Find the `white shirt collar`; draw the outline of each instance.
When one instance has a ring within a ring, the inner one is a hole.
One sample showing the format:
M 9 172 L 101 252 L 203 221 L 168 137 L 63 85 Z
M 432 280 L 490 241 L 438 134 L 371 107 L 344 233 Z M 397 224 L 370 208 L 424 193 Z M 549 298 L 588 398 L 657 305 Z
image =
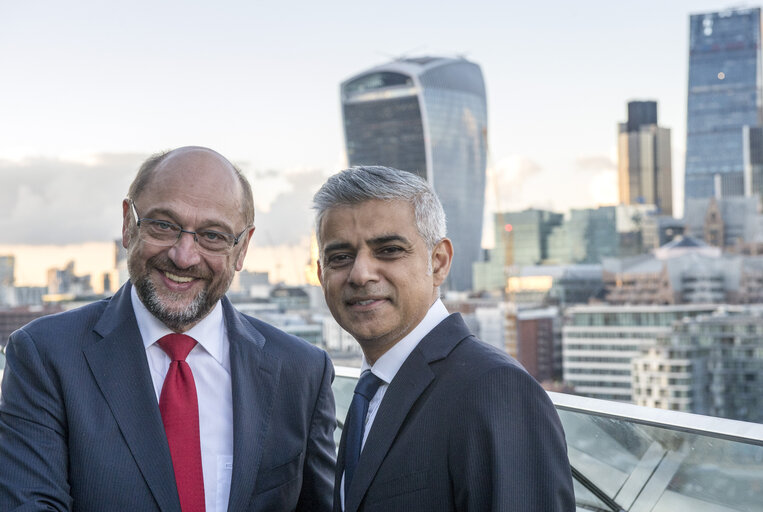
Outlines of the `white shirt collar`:
M 439 298 L 432 305 L 423 319 L 412 331 L 387 351 L 371 366 L 363 355 L 362 359 L 361 372 L 369 369 L 387 384 L 391 383 L 401 366 L 423 338 L 435 327 L 450 314 Z
M 227 336 L 225 327 L 221 302 L 219 300 L 214 308 L 200 322 L 183 334 L 193 337 L 204 350 L 217 360 L 219 364 L 225 365 L 223 354 L 224 345 L 223 341 Z M 145 348 L 147 348 L 164 336 L 174 332 L 149 312 L 138 296 L 135 287 L 131 285 L 131 299 L 136 318 Z

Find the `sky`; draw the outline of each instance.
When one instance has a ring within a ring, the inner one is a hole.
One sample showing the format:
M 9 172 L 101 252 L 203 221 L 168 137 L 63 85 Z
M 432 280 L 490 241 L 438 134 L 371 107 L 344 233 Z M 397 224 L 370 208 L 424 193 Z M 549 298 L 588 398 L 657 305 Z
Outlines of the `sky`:
M 389 0 L 382 3 L 339 1 L 313 2 L 215 1 L 49 2 L 0 0 L 0 254 L 17 253 L 17 284 L 43 284 L 45 268 L 65 265 L 61 251 L 77 260 L 77 273 L 105 271 L 113 266 L 113 242 L 121 233 L 121 201 L 140 162 L 153 152 L 185 145 L 203 145 L 217 150 L 239 165 L 253 183 L 257 226 L 246 268 L 271 271 L 271 277 L 290 282 L 302 282 L 312 219 L 309 200 L 326 177 L 345 166 L 338 84 L 356 73 L 398 57 L 429 55 L 462 56 L 481 65 L 488 93 L 488 173 L 494 186 L 487 192 L 490 207 L 509 211 L 533 206 L 558 211 L 616 203 L 616 124 L 625 120 L 627 100 L 657 100 L 660 125 L 672 129 L 674 204 L 681 205 L 685 142 L 688 15 L 744 5 L 724 0 L 562 1 L 530 2 Z M 99 256 L 93 257 L 93 242 L 103 244 Z

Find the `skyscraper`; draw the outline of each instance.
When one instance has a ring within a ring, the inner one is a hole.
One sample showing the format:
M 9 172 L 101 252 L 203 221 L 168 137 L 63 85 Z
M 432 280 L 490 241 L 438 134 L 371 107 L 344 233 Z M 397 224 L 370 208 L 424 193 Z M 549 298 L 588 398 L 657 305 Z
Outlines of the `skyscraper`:
M 755 161 L 761 137 L 759 131 L 763 114 L 763 77 L 761 71 L 761 11 L 759 7 L 690 15 L 690 27 L 685 194 L 685 199 L 749 195 L 760 192 L 752 188 L 753 178 L 751 174 L 759 162 Z
M 487 138 L 487 112 L 484 80 L 479 66 L 462 58 L 423 57 L 400 59 L 360 73 L 340 84 L 348 165 L 383 165 L 397 168 L 417 174 L 432 184 L 442 203 L 447 217 L 449 238 L 453 241 L 455 256 L 446 287 L 452 290 L 470 290 L 472 286 L 472 263 L 479 260 L 481 245 L 486 169 Z
M 657 103 L 653 101 L 630 101 L 628 105 L 628 121 L 619 124 L 618 149 L 618 176 L 619 202 L 626 205 L 641 204 L 654 204 L 662 215 L 672 215 L 672 176 L 670 130 L 657 125 Z

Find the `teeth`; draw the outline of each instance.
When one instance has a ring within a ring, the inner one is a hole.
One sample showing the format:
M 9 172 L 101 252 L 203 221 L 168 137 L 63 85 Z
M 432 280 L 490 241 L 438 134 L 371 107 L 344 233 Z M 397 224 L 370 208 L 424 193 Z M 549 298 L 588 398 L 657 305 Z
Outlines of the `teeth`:
M 362 305 L 367 305 L 373 303 L 374 301 L 375 300 L 372 299 L 368 300 L 358 301 L 357 304 Z
M 165 271 L 165 276 L 171 280 L 180 283 L 185 283 L 189 282 L 193 280 L 193 278 L 189 277 L 185 277 L 179 276 L 166 272 Z

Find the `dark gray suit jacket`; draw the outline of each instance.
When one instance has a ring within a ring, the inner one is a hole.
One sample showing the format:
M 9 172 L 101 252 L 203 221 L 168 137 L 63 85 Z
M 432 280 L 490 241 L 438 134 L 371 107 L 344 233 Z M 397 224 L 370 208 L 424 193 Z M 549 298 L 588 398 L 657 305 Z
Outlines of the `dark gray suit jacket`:
M 0 511 L 68 510 L 87 511 L 180 511 L 172 464 L 143 345 L 131 303 L 129 282 L 114 297 L 72 311 L 39 319 L 10 335 L 0 403 Z M 240 313 L 224 298 L 224 317 L 230 340 L 233 410 L 233 470 L 228 511 L 331 510 L 334 455 L 335 411 L 332 390 L 333 368 L 325 352 L 297 338 Z
M 513 358 L 475 339 L 458 313 L 443 321 L 425 337 L 406 360 L 386 391 L 364 446 L 349 493 L 345 497 L 345 511 L 385 512 L 508 511 L 575 511 L 573 487 L 563 431 L 554 407 L 546 393 Z M 345 435 L 339 445 L 338 467 L 343 467 Z M 335 493 L 334 511 L 339 511 L 338 492 Z M 336 492 L 342 475 L 336 475 Z

